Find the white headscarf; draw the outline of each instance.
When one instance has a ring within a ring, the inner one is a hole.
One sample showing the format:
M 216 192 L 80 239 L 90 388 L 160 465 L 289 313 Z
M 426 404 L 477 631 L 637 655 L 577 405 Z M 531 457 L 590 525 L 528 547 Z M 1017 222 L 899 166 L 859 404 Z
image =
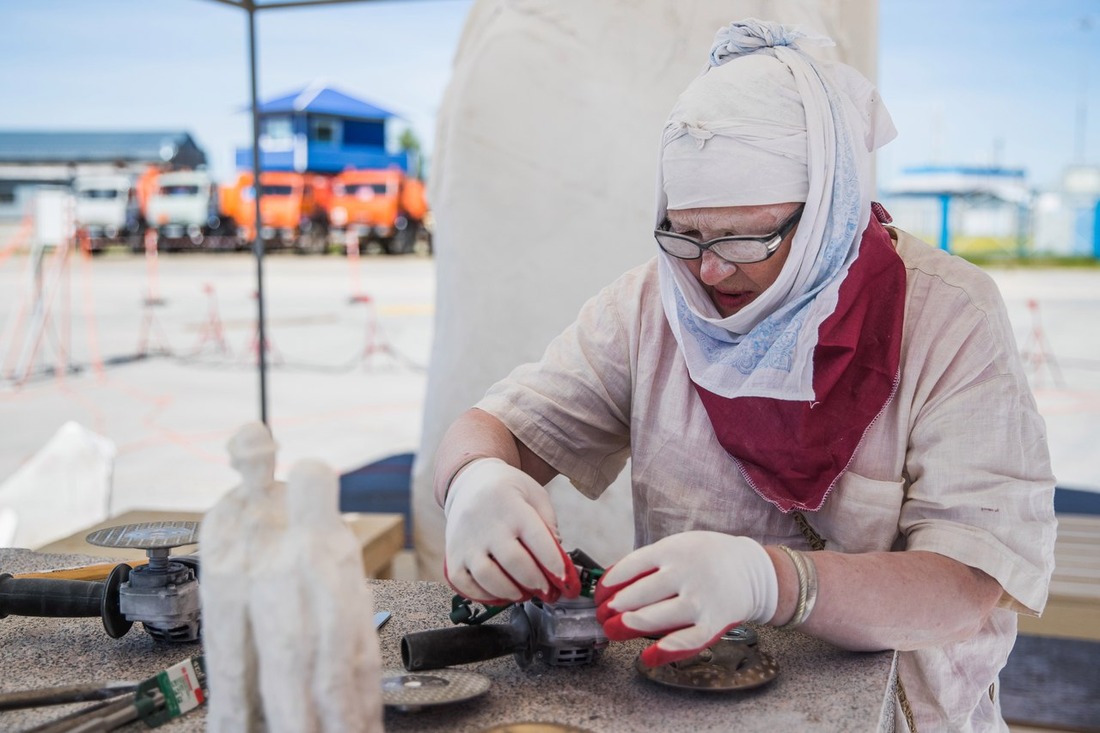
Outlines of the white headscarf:
M 806 202 L 785 266 L 774 284 L 736 314 L 723 319 L 683 261 L 659 252 L 659 276 L 664 310 L 694 383 L 722 397 L 766 397 L 787 400 L 813 400 L 813 354 L 820 323 L 836 309 L 838 290 L 856 253 L 870 215 L 872 152 L 896 135 L 890 117 L 871 84 L 850 66 L 815 61 L 801 49 L 800 42 L 833 43 L 822 36 L 811 36 L 775 23 L 749 19 L 721 29 L 716 35 L 708 68 L 690 84 L 677 101 L 664 130 L 658 178 L 658 225 L 670 209 Z

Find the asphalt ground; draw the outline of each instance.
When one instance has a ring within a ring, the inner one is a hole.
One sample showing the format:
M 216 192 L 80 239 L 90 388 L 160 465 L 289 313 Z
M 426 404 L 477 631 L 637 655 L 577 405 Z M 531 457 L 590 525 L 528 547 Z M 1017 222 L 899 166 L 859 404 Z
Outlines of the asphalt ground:
M 90 258 L 72 257 L 64 267 L 44 261 L 43 283 L 68 282 L 35 300 L 28 256 L 9 253 L 0 263 L 0 483 L 12 475 L 68 421 L 75 421 L 114 442 L 117 450 L 109 508 L 113 514 L 137 507 L 204 511 L 237 481 L 224 446 L 239 424 L 260 417 L 260 403 L 256 351 L 256 262 L 249 253 L 160 255 L 154 260 L 120 251 Z M 320 458 L 342 473 L 383 457 L 417 450 L 433 327 L 435 260 L 425 256 L 365 256 L 356 261 L 338 255 L 306 256 L 271 254 L 264 261 L 264 287 L 269 341 L 268 418 L 280 447 L 278 472 L 282 475 L 300 458 Z M 1002 289 L 1020 346 L 1026 352 L 1036 397 L 1047 422 L 1054 468 L 1062 486 L 1100 491 L 1100 468 L 1096 460 L 1100 421 L 1100 270 L 1085 269 L 989 270 Z M 37 332 L 29 315 L 36 303 L 49 317 Z

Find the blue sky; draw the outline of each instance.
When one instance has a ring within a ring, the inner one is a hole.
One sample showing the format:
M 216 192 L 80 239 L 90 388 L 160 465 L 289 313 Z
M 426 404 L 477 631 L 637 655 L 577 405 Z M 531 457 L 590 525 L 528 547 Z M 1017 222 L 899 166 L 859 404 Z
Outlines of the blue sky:
M 1084 163 L 1100 163 L 1100 0 L 880 0 L 879 86 L 900 133 L 879 157 L 880 182 L 887 185 L 903 167 L 934 163 L 1024 167 L 1033 186 L 1054 187 L 1065 165 L 1078 161 L 1077 110 L 1084 100 L 1088 116 Z M 244 12 L 207 0 L 0 0 L 0 129 L 187 129 L 207 152 L 216 176 L 225 178 L 232 172 L 234 147 L 249 140 L 246 22 Z M 434 115 L 449 76 L 451 61 L 471 0 L 414 0 L 266 12 L 258 16 L 261 98 L 276 96 L 319 79 L 402 114 L 430 149 L 434 132 Z
M 899 130 L 898 138 L 884 149 L 878 158 L 881 183 L 902 168 L 923 163 L 997 165 L 1026 168 L 1033 186 L 1056 186 L 1064 167 L 1077 161 L 1076 120 L 1079 101 L 1086 99 L 1088 116 L 1084 163 L 1100 164 L 1100 0 L 880 0 L 879 87 Z

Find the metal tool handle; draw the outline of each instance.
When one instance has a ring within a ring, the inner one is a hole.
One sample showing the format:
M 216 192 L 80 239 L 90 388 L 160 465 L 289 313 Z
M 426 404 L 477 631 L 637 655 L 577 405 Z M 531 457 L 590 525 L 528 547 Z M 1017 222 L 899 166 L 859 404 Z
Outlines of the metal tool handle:
M 401 641 L 402 661 L 407 671 L 432 670 L 454 665 L 487 660 L 526 650 L 531 642 L 529 632 L 513 624 L 493 624 L 438 629 L 411 633 L 404 636 Z
M 126 620 L 119 608 L 119 586 L 129 575 L 131 569 L 129 565 L 119 564 L 105 582 L 28 578 L 16 578 L 6 573 L 0 574 L 0 618 L 10 615 L 45 617 L 101 617 L 107 633 L 114 638 L 119 638 L 130 629 L 132 622 Z
M 137 688 L 138 682 L 121 681 L 98 684 L 82 684 L 0 693 L 0 711 L 64 704 L 68 703 L 111 699 L 129 693 L 133 693 Z

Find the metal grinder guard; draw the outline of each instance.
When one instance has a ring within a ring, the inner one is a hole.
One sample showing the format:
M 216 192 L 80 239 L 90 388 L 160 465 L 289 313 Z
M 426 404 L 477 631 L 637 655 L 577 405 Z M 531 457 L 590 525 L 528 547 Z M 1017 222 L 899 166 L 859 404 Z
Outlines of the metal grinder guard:
M 555 603 L 547 603 L 534 599 L 508 606 L 490 607 L 482 614 L 471 614 L 468 601 L 456 596 L 451 616 L 454 622 L 470 625 L 407 634 L 401 641 L 402 662 L 408 671 L 422 671 L 487 660 L 512 654 L 520 668 L 528 668 L 536 658 L 552 666 L 577 666 L 592 663 L 600 651 L 607 646 L 608 640 L 596 618 L 596 607 L 591 595 L 603 569 L 581 550 L 574 550 L 568 555 L 577 567 L 581 582 L 581 593 L 576 599 L 562 599 Z M 509 623 L 481 623 L 505 609 L 511 609 Z
M 0 618 L 10 615 L 46 617 L 100 617 L 109 636 L 119 638 L 127 633 L 134 622 L 141 622 L 148 633 L 158 640 L 173 642 L 191 642 L 199 639 L 201 626 L 198 587 L 198 562 L 196 557 L 169 557 L 170 548 L 197 543 L 198 522 L 167 521 L 126 525 L 99 530 L 88 535 L 87 541 L 93 545 L 142 549 L 149 555 L 149 564 L 133 568 L 124 563 L 116 566 L 105 581 L 19 578 L 0 573 Z

